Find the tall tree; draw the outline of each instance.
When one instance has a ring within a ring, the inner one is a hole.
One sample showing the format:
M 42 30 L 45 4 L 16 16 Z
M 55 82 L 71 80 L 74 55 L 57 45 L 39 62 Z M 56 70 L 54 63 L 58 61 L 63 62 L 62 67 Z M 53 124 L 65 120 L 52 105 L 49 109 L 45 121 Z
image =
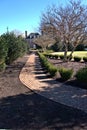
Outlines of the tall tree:
M 71 54 L 71 56 L 76 47 L 79 43 L 85 43 L 87 40 L 87 7 L 83 6 L 80 1 L 70 1 L 69 5 L 65 6 L 66 7 L 61 7 L 59 8 L 55 6 L 53 6 L 46 10 L 48 11 L 44 13 L 43 12 L 40 26 L 40 29 L 42 32 L 50 35 L 54 37 L 53 38 L 57 39 L 58 37 L 60 38 L 62 43 L 64 44 L 65 48 L 65 59 L 66 61 L 67 50 L 68 52 L 68 47 L 70 43 L 74 46 L 72 51 Z

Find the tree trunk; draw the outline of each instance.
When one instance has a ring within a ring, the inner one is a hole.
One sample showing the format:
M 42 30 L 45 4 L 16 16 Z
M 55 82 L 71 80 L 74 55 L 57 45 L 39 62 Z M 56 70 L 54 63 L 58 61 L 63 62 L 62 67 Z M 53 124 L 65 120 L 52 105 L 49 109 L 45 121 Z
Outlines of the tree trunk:
M 66 43 L 63 45 L 65 46 L 64 57 L 64 62 L 67 62 L 67 55 L 68 49 Z
M 69 62 L 72 57 L 73 52 L 74 52 L 76 47 L 74 47 L 71 52 L 69 56 L 68 60 Z

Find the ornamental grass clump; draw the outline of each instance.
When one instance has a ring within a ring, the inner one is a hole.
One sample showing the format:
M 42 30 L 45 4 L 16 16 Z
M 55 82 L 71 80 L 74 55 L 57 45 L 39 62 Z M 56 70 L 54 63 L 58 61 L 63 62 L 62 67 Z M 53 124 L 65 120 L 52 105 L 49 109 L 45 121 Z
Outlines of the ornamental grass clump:
M 73 73 L 73 69 L 61 68 L 60 67 L 59 71 L 61 78 L 65 81 L 71 78 Z
M 82 68 L 78 70 L 75 76 L 76 77 L 78 81 L 85 82 L 87 82 L 87 67 L 83 68 Z

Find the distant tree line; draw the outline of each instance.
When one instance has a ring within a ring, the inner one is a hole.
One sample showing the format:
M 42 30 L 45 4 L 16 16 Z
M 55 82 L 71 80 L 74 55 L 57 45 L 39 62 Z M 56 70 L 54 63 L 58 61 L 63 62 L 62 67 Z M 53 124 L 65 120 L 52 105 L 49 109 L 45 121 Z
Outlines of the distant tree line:
M 10 64 L 19 57 L 24 55 L 27 51 L 27 44 L 25 40 L 23 40 L 25 39 L 21 37 L 23 36 L 17 36 L 12 32 L 10 33 L 6 33 L 0 36 L 0 71 L 4 69 L 5 69 L 6 65 Z

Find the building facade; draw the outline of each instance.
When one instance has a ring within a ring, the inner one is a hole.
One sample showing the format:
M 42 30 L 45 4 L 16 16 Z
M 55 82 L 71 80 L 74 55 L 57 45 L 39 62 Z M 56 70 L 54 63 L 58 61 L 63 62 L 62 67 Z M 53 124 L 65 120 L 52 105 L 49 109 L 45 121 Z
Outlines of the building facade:
M 38 33 L 31 33 L 28 35 L 27 36 L 27 31 L 25 31 L 25 38 L 28 43 L 30 48 L 32 48 L 36 49 L 36 45 L 33 41 L 34 38 L 37 38 L 41 35 Z

